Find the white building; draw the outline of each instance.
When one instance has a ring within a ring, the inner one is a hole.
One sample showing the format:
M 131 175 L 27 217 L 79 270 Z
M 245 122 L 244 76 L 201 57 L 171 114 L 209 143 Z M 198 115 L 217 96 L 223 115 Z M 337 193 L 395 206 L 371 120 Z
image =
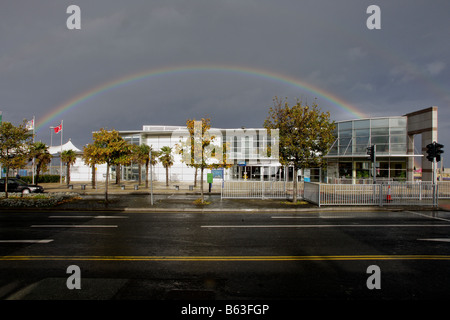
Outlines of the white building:
M 271 144 L 270 138 L 268 138 L 265 129 L 248 129 L 244 128 L 234 129 L 224 129 L 210 128 L 209 133 L 215 136 L 215 144 L 221 146 L 225 141 L 230 147 L 227 156 L 227 163 L 234 163 L 231 168 L 223 170 L 223 179 L 228 180 L 250 179 L 259 180 L 284 179 L 282 175 L 278 158 L 269 157 L 262 152 L 268 144 Z M 182 141 L 187 141 L 188 132 L 186 127 L 170 126 L 144 125 L 142 130 L 128 131 L 119 131 L 119 135 L 123 137 L 127 142 L 137 145 L 144 144 L 151 146 L 154 150 L 158 151 L 165 146 L 172 148 L 172 154 L 174 158 L 174 164 L 169 169 L 169 179 L 171 182 L 184 181 L 194 181 L 195 169 L 187 165 L 182 160 L 182 156 L 176 153 L 176 145 L 180 145 Z M 137 180 L 138 176 L 138 165 L 132 165 L 122 168 L 122 180 Z M 165 181 L 166 177 L 166 171 L 160 162 L 153 168 L 152 175 L 154 180 L 159 181 Z M 204 178 L 206 181 L 206 173 L 210 173 L 212 170 L 205 170 Z M 219 177 L 220 171 L 213 171 L 217 178 Z M 200 172 L 198 172 L 197 178 L 200 179 Z M 144 172 L 145 168 L 140 169 Z
M 71 166 L 70 175 L 70 179 L 72 182 L 83 181 L 91 181 L 92 177 L 92 168 L 84 163 L 82 156 L 82 151 L 73 144 L 69 138 L 69 141 L 61 146 L 52 146 L 48 148 L 49 153 L 53 156 L 52 163 L 52 174 L 59 174 L 61 168 L 63 176 L 67 175 L 66 174 L 66 166 L 63 164 L 61 167 L 59 161 L 61 152 L 68 150 L 72 150 L 77 153 L 76 162 Z M 106 181 L 106 164 L 96 165 L 96 181 Z

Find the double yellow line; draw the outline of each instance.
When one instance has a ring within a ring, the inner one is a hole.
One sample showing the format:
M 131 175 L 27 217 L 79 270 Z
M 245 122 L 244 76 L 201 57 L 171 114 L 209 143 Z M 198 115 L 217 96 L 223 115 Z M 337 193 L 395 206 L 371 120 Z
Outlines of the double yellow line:
M 450 260 L 450 255 L 338 255 L 304 256 L 48 256 L 28 255 L 26 256 L 4 256 L 0 257 L 0 261 L 119 261 L 145 261 L 149 262 L 154 261 L 337 261 L 378 260 Z

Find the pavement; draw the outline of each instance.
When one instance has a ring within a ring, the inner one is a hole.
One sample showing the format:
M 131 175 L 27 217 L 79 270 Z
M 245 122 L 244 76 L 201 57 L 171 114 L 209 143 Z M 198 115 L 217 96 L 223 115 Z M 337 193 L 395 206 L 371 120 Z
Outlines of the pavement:
M 193 187 L 193 183 L 169 183 L 168 187 L 164 182 L 153 182 L 152 189 L 145 187 L 145 182 L 139 185 L 135 182 L 126 181 L 119 184 L 112 182 L 108 185 L 108 202 L 105 201 L 105 183 L 98 183 L 95 189 L 90 182 L 73 182 L 69 188 L 66 184 L 54 183 L 42 183 L 45 192 L 71 192 L 80 194 L 75 200 L 63 203 L 55 208 L 65 210 L 102 210 L 135 211 L 182 212 L 269 212 L 273 213 L 281 212 L 340 211 L 355 211 L 418 210 L 418 207 L 395 207 L 391 206 L 387 207 L 369 206 L 365 207 L 357 206 L 332 206 L 320 207 L 302 200 L 295 204 L 286 199 L 221 199 L 221 183 L 213 184 L 210 193 L 208 184 L 204 182 L 204 199 L 207 203 L 202 205 L 195 201 L 201 197 L 200 186 Z M 439 210 L 450 211 L 450 199 L 440 199 L 439 204 Z M 420 207 L 420 210 L 433 209 L 428 207 Z

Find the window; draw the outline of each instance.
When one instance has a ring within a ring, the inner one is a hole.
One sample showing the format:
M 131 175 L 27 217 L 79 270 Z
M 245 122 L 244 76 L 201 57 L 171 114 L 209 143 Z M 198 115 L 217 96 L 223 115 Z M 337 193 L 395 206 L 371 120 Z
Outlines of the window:
M 388 118 L 385 118 L 381 119 L 372 119 L 371 122 L 371 128 L 388 128 L 389 126 L 389 120 Z

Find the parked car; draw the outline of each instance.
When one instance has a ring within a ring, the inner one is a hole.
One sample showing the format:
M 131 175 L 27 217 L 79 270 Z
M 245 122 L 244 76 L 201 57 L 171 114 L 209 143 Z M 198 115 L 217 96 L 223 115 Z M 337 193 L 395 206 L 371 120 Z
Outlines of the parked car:
M 41 193 L 45 190 L 42 186 L 38 185 L 32 185 L 27 183 L 20 179 L 16 178 L 8 178 L 8 192 L 15 192 L 24 194 L 33 193 Z M 5 192 L 5 178 L 1 178 L 0 181 L 0 192 Z

